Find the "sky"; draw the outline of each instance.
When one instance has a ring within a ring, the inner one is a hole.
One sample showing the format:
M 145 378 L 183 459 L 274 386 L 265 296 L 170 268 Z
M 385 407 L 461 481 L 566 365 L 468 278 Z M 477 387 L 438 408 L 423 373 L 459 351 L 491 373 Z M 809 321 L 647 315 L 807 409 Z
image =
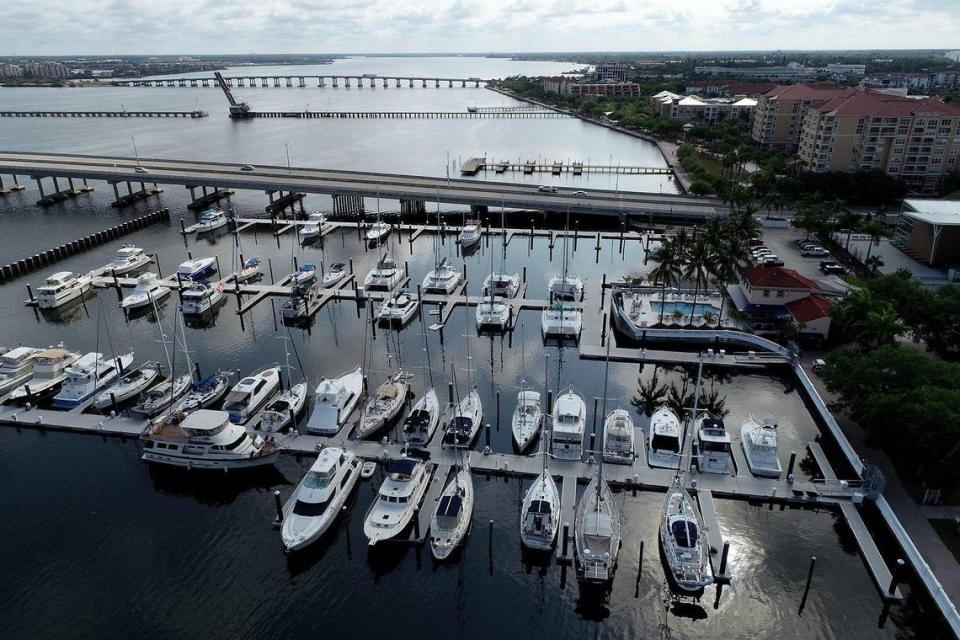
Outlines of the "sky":
M 333 0 L 258 0 L 240 3 L 223 0 L 6 0 L 0 27 L 0 55 L 151 54 L 523 52 L 538 51 L 654 51 L 818 49 L 895 49 L 940 48 L 960 49 L 960 0 Z

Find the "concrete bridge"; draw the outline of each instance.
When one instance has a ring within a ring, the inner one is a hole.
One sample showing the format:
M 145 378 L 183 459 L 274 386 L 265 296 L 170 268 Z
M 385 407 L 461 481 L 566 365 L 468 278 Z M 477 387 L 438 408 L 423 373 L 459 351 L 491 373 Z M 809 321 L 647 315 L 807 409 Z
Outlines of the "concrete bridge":
M 331 170 L 299 167 L 251 166 L 236 162 L 203 162 L 161 159 L 42 153 L 0 152 L 0 174 L 27 175 L 41 184 L 45 178 L 102 180 L 112 183 L 147 183 L 214 188 L 216 194 L 231 189 L 259 190 L 270 194 L 285 192 L 326 194 L 334 197 L 335 210 L 339 198 L 359 205 L 360 211 L 340 211 L 347 213 L 362 212 L 362 198 L 378 197 L 398 200 L 412 210 L 421 210 L 426 202 L 469 205 L 479 214 L 492 207 L 610 216 L 618 217 L 622 220 L 662 218 L 676 220 L 703 221 L 727 213 L 718 199 L 697 196 L 591 189 L 585 192 L 570 187 L 554 192 L 541 192 L 537 185 L 354 171 Z
M 443 85 L 448 87 L 477 88 L 489 81 L 478 78 L 452 78 L 409 76 L 382 76 L 371 74 L 299 75 L 276 75 L 270 74 L 223 77 L 229 87 L 274 87 L 303 88 L 309 86 L 337 88 L 341 86 L 348 88 L 354 85 L 360 88 L 367 86 L 374 89 L 379 85 L 386 89 L 392 85 L 400 89 L 404 84 L 410 88 L 417 86 L 424 88 L 431 87 L 439 88 Z M 215 77 L 172 78 L 134 79 L 120 79 L 110 81 L 114 86 L 143 87 L 218 87 Z

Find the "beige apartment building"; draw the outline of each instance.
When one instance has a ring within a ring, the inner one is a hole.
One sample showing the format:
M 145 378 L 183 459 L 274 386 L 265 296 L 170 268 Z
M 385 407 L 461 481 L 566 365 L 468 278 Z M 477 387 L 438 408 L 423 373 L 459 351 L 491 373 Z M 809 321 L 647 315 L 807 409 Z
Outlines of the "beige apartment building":
M 760 95 L 755 108 L 752 129 L 752 138 L 762 145 L 792 153 L 796 151 L 806 110 L 812 105 L 835 98 L 852 95 L 856 89 L 848 88 L 824 87 L 797 84 L 778 86 L 764 94 Z
M 919 192 L 933 192 L 945 176 L 956 169 L 960 150 L 960 107 L 945 103 L 937 97 L 904 97 L 873 91 L 858 90 L 851 95 L 838 97 L 809 105 L 803 112 L 797 154 L 808 170 L 816 172 L 851 172 L 865 170 L 880 170 L 903 181 L 912 189 Z

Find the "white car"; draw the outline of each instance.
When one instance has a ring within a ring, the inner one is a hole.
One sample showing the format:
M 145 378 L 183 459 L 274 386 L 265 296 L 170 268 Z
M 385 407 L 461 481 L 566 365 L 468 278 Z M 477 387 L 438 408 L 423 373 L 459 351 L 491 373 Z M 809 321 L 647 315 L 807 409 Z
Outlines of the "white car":
M 245 164 L 240 167 L 240 170 L 246 172 L 250 172 L 255 171 L 255 167 L 251 165 L 247 164 Z
M 136 166 L 135 168 L 135 172 L 141 174 L 148 174 L 149 170 L 142 166 Z
M 800 250 L 800 255 L 803 257 L 825 257 L 830 255 L 829 251 L 821 247 L 815 246 L 810 246 Z
M 580 197 L 583 197 L 588 195 L 586 191 L 580 190 L 576 190 L 578 191 L 574 191 L 572 195 Z
M 548 185 L 541 185 L 538 189 L 539 192 L 548 193 L 554 193 L 558 192 L 558 188 L 554 186 Z

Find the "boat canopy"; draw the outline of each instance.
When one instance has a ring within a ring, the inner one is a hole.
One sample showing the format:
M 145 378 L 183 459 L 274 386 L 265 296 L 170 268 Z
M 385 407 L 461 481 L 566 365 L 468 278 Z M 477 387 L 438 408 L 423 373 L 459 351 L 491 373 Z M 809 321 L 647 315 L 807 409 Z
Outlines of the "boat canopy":
M 527 512 L 529 514 L 551 515 L 552 509 L 550 502 L 546 500 L 535 500 L 531 502 Z
M 447 517 L 456 518 L 462 509 L 462 497 L 459 495 L 445 495 L 440 498 L 436 513 L 438 517 Z
M 684 519 L 677 519 L 671 523 L 671 531 L 674 538 L 678 545 L 687 548 L 691 548 L 697 545 L 698 537 L 698 529 L 695 521 Z
M 465 416 L 455 416 L 450 422 L 450 428 L 455 431 L 461 433 L 468 434 L 472 431 L 473 425 L 473 419 Z
M 396 460 L 391 461 L 388 468 L 388 475 L 394 475 L 406 477 L 412 476 L 414 470 L 418 464 L 417 460 L 406 458 L 401 458 Z
M 405 421 L 405 425 L 408 430 L 419 431 L 425 431 L 430 423 L 431 416 L 429 412 L 423 409 L 419 409 L 411 413 Z

